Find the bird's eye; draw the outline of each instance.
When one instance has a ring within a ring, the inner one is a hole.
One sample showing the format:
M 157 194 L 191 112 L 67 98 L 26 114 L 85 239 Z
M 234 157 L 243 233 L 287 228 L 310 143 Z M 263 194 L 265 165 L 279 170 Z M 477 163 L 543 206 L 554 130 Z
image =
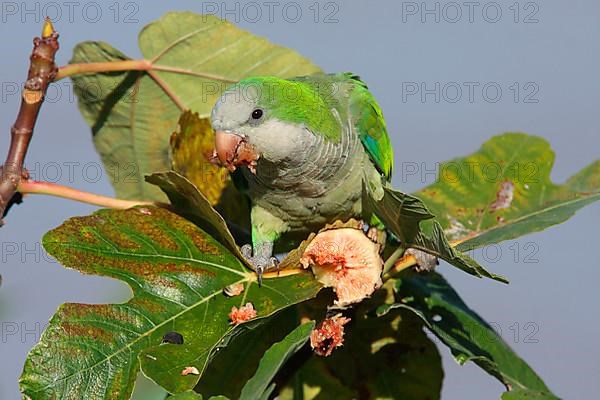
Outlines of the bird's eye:
M 256 120 L 260 119 L 263 115 L 263 110 L 259 109 L 254 109 L 251 114 L 252 118 Z

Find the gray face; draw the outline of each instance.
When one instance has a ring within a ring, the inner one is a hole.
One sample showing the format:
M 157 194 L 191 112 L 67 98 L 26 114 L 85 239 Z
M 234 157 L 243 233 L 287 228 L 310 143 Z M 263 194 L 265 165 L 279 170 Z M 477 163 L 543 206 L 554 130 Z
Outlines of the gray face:
M 243 92 L 238 87 L 224 92 L 213 108 L 211 115 L 211 125 L 215 131 L 234 131 L 239 134 L 247 134 L 249 130 L 257 125 L 264 120 L 266 116 L 262 115 L 259 119 L 253 118 L 253 111 L 258 110 L 256 96 L 251 96 Z M 254 116 L 259 115 L 255 112 Z
M 269 110 L 258 106 L 257 88 L 247 87 L 243 90 L 238 87 L 233 89 L 226 91 L 216 103 L 211 114 L 211 124 L 214 130 L 239 135 L 256 149 L 261 158 L 274 162 L 283 162 L 303 159 L 306 153 L 316 142 L 315 136 L 303 126 L 282 121 L 270 116 Z

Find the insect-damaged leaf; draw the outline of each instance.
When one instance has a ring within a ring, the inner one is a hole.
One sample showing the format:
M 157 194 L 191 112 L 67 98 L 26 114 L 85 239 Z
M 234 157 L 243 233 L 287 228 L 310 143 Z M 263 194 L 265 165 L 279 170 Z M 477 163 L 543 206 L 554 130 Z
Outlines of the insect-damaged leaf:
M 519 237 L 565 221 L 581 208 L 600 199 L 600 160 L 593 163 L 572 177 L 564 185 L 556 185 L 549 179 L 554 160 L 554 154 L 548 142 L 540 137 L 517 133 L 507 133 L 492 138 L 483 144 L 478 151 L 466 157 L 457 158 L 441 164 L 437 182 L 414 194 L 422 199 L 435 216 L 449 239 L 462 241 L 456 248 L 463 251 Z
M 169 169 L 169 132 L 173 131 L 181 112 L 187 109 L 198 112 L 200 117 L 207 117 L 220 94 L 226 87 L 248 76 L 268 75 L 286 77 L 311 74 L 319 71 L 318 67 L 294 51 L 271 43 L 265 39 L 240 29 L 229 22 L 212 15 L 201 15 L 188 12 L 171 12 L 143 28 L 139 36 L 139 45 L 143 57 L 148 63 L 145 71 L 125 71 L 72 75 L 81 112 L 92 129 L 95 145 L 104 162 L 118 197 L 152 200 L 164 200 L 163 196 L 158 189 L 144 183 L 143 175 Z M 129 60 L 128 56 L 106 43 L 88 41 L 76 45 L 71 63 L 107 62 Z
M 442 164 L 437 182 L 411 196 L 386 188 L 384 197 L 374 206 L 383 221 L 409 247 L 414 247 L 435 255 L 468 272 L 504 281 L 503 277 L 488 273 L 472 259 L 462 252 L 535 232 L 565 221 L 581 208 L 600 199 L 600 161 L 596 161 L 572 177 L 564 185 L 556 185 L 550 181 L 550 171 L 554 161 L 554 154 L 545 139 L 520 133 L 507 133 L 488 140 L 479 151 L 467 157 L 455 159 Z M 457 242 L 455 249 L 450 246 L 448 239 Z
M 137 373 L 141 367 L 146 375 L 172 393 L 187 391 L 194 387 L 204 370 L 212 353 L 234 330 L 227 318 L 231 308 L 252 302 L 260 319 L 286 307 L 312 297 L 318 292 L 319 286 L 309 273 L 265 280 L 262 288 L 258 288 L 254 274 L 224 247 L 190 222 L 162 208 L 142 207 L 125 210 L 101 210 L 90 216 L 73 218 L 46 234 L 43 241 L 46 250 L 65 266 L 87 273 L 111 277 L 125 281 L 132 288 L 133 296 L 127 303 L 106 305 L 64 304 L 52 319 L 40 342 L 28 356 L 21 379 L 21 388 L 24 394 L 36 399 L 128 399 Z M 224 287 L 236 283 L 244 284 L 244 292 L 238 296 L 228 297 L 223 294 Z M 181 334 L 183 344 L 163 343 L 165 335 L 174 332 Z M 189 367 L 195 368 L 199 373 L 181 374 Z

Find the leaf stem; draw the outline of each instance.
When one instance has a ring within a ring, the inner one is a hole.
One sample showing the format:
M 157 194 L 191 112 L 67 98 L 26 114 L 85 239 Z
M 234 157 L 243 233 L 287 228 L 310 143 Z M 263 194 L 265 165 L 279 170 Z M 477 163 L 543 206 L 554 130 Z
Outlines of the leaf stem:
M 150 71 L 153 67 L 151 62 L 144 59 L 138 60 L 128 60 L 104 62 L 84 63 L 68 64 L 59 68 L 56 76 L 55 81 L 74 75 L 110 72 L 127 71 Z
M 125 71 L 158 71 L 182 74 L 230 83 L 235 83 L 236 80 L 219 75 L 195 71 L 183 68 L 161 65 L 155 65 L 152 61 L 144 59 L 128 60 L 85 63 L 77 63 L 69 64 L 59 67 L 58 72 L 55 78 L 55 81 L 75 75 Z
M 409 254 L 397 259 L 394 263 L 390 265 L 388 270 L 384 270 L 382 281 L 386 281 L 393 277 L 396 274 L 410 267 L 417 265 L 417 261 L 415 257 Z M 387 261 L 386 266 L 387 268 Z
M 417 260 L 413 255 L 409 254 L 404 255 L 398 259 L 397 256 L 406 250 L 404 247 L 400 246 L 388 258 L 385 263 L 383 272 L 382 276 L 384 281 L 386 281 L 393 277 L 396 274 L 410 267 L 417 265 Z M 463 238 L 450 242 L 451 247 L 455 247 L 469 238 Z
M 219 75 L 212 74 L 204 72 L 199 72 L 187 69 L 175 67 L 160 65 L 153 64 L 152 69 L 156 71 L 161 71 L 166 72 L 177 73 L 185 75 L 189 75 L 199 77 L 220 81 L 228 83 L 233 83 L 237 82 L 237 80 L 229 78 Z
M 167 95 L 175 104 L 181 111 L 185 111 L 187 108 L 166 82 L 159 77 L 154 71 L 148 69 L 147 73 L 155 82 Z
M 406 249 L 402 246 L 399 246 L 387 259 L 385 262 L 383 270 L 383 274 L 387 273 L 392 267 L 394 267 L 396 261 L 400 258 L 401 258 L 404 253 Z
M 283 269 L 279 271 L 275 271 L 265 272 L 263 275 L 263 279 L 277 278 L 282 277 L 294 275 L 307 272 L 307 270 L 302 268 L 290 268 L 288 269 Z
M 18 191 L 23 194 L 40 194 L 53 196 L 77 201 L 102 207 L 117 209 L 125 209 L 141 205 L 170 207 L 163 203 L 145 201 L 120 199 L 104 196 L 82 191 L 65 186 L 47 182 L 28 180 L 22 180 L 18 186 Z

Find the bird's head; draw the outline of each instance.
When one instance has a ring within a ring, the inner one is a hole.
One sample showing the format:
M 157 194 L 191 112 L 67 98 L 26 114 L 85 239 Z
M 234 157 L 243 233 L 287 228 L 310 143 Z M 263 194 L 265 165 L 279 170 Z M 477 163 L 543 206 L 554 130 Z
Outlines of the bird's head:
M 211 115 L 211 124 L 216 134 L 215 143 L 216 153 L 221 163 L 233 172 L 237 166 L 247 165 L 253 173 L 260 158 L 273 163 L 278 163 L 300 158 L 315 141 L 317 135 L 323 135 L 335 128 L 333 124 L 340 124 L 329 111 L 324 100 L 314 88 L 301 82 L 272 77 L 256 77 L 242 80 L 225 91 L 215 105 Z

